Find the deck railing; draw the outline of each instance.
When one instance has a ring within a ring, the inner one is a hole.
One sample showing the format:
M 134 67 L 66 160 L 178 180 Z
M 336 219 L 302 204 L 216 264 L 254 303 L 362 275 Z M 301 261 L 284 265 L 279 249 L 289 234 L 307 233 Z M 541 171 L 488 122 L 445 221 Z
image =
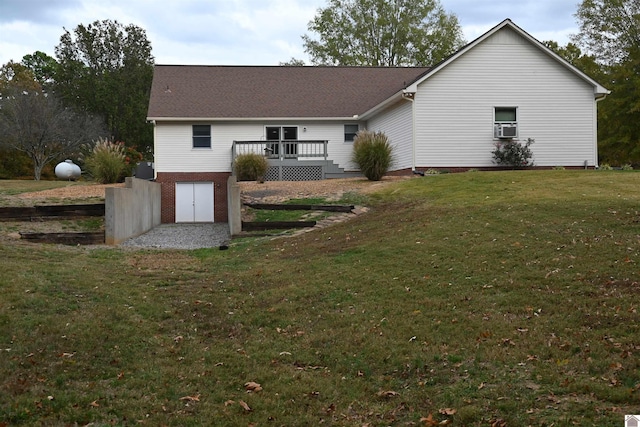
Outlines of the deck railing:
M 298 140 L 266 141 L 262 140 L 260 141 L 233 141 L 232 150 L 232 156 L 233 162 L 238 155 L 251 153 L 264 155 L 271 160 L 299 159 L 303 158 L 327 160 L 327 140 Z

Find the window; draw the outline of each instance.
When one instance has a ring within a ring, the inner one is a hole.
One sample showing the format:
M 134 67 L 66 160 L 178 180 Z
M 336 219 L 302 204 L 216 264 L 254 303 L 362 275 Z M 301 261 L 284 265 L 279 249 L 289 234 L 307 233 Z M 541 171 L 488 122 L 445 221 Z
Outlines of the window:
M 494 107 L 494 138 L 516 138 L 518 134 L 517 107 Z
M 289 141 L 297 141 L 298 137 L 298 126 L 270 126 L 266 128 L 266 141 L 275 141 L 269 144 L 267 148 L 270 155 L 280 155 L 280 145 L 282 144 L 284 148 L 284 154 L 290 157 L 294 157 L 297 153 L 297 146 L 296 142 L 286 142 Z
M 508 122 L 510 123 L 517 122 L 517 116 L 516 118 L 517 111 L 517 107 L 495 107 L 495 122 Z
M 359 125 L 357 124 L 345 124 L 344 127 L 344 137 L 345 142 L 353 142 L 359 129 Z
M 192 125 L 193 144 L 193 148 L 211 148 L 211 125 Z

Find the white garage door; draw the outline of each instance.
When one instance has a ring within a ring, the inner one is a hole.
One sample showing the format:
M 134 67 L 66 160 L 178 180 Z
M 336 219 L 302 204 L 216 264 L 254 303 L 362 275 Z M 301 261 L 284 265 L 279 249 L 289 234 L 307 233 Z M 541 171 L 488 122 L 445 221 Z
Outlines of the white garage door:
M 196 182 L 194 183 L 176 183 L 176 222 L 214 222 L 214 187 L 212 182 Z

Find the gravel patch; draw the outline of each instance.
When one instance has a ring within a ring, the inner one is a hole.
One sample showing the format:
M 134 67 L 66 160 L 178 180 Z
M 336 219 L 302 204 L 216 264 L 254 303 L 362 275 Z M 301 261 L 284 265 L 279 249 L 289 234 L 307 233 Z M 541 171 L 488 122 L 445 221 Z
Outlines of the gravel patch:
M 163 224 L 142 235 L 125 241 L 120 246 L 129 247 L 167 249 L 196 249 L 205 248 L 226 247 L 230 240 L 229 227 L 227 223 L 202 223 L 200 224 Z

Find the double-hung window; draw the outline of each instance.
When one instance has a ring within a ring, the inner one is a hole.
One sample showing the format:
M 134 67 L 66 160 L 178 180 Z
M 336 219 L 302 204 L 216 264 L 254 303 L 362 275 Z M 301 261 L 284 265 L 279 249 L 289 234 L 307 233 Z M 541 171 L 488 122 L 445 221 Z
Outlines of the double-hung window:
M 494 137 L 499 138 L 517 138 L 518 134 L 518 116 L 517 118 L 518 111 L 517 107 L 494 107 Z
M 193 148 L 211 148 L 211 125 L 193 125 L 192 130 Z
M 344 127 L 344 141 L 346 142 L 350 142 L 354 141 L 357 134 L 359 130 L 359 125 L 357 124 L 345 124 Z

